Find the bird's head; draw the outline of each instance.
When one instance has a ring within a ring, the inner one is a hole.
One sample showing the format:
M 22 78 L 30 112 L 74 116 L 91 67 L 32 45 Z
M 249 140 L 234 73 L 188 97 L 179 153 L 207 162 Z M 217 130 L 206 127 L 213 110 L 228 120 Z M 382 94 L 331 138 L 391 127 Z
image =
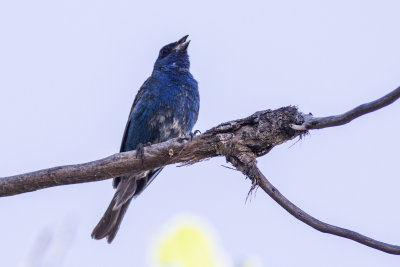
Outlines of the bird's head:
M 160 50 L 159 55 L 155 63 L 154 68 L 158 70 L 163 70 L 163 69 L 183 71 L 189 71 L 190 64 L 188 55 L 187 50 L 190 40 L 186 42 L 188 35 L 186 35 L 179 40 L 170 44 L 166 45 Z

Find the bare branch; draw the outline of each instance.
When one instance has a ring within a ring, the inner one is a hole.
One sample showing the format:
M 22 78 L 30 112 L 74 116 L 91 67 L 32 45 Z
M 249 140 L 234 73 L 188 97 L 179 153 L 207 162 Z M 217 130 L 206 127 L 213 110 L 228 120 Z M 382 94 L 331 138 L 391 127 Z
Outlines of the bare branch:
M 294 107 L 285 107 L 274 111 L 268 110 L 256 113 L 246 118 L 224 123 L 211 129 L 189 142 L 183 138 L 176 138 L 162 143 L 149 146 L 144 148 L 144 162 L 136 158 L 136 151 L 132 151 L 116 154 L 99 160 L 86 163 L 52 168 L 14 176 L 0 178 L 0 196 L 9 196 L 55 186 L 98 181 L 134 172 L 152 169 L 176 163 L 191 164 L 204 159 L 231 153 L 231 143 L 239 143 L 249 146 L 260 156 L 269 152 L 273 147 L 304 133 L 304 131 L 296 131 L 290 128 L 289 124 L 301 124 L 303 120 L 301 113 Z
M 247 176 L 259 186 L 274 200 L 282 207 L 292 215 L 299 220 L 319 231 L 353 240 L 370 247 L 387 253 L 400 255 L 400 246 L 388 244 L 371 238 L 350 230 L 325 223 L 315 218 L 308 214 L 291 202 L 284 196 L 270 183 L 259 169 L 258 169 L 255 158 L 251 154 L 242 156 L 241 161 L 236 158 L 231 158 L 230 160 L 236 168 Z
M 354 119 L 361 116 L 379 109 L 391 104 L 395 101 L 400 98 L 400 87 L 399 87 L 388 94 L 374 101 L 367 103 L 361 105 L 345 113 L 338 115 L 334 116 L 322 117 L 312 117 L 312 115 L 305 115 L 305 122 L 301 125 L 291 125 L 292 128 L 296 130 L 301 130 L 318 129 L 336 126 L 343 125 L 348 123 Z
M 345 124 L 360 116 L 391 104 L 400 97 L 400 87 L 383 97 L 370 103 L 361 105 L 341 115 L 319 118 L 314 118 L 310 115 L 305 115 L 292 106 L 281 108 L 273 111 L 269 110 L 257 112 L 249 117 L 221 124 L 194 138 L 175 138 L 163 143 L 152 145 L 144 148 L 144 162 L 136 157 L 136 151 L 119 153 L 103 159 L 87 163 L 81 164 L 57 167 L 9 177 L 0 178 L 0 196 L 9 196 L 55 186 L 96 181 L 140 171 L 152 169 L 180 162 L 184 165 L 193 164 L 204 159 L 219 156 L 224 156 L 239 170 L 249 177 L 253 182 L 250 192 L 259 186 L 280 205 L 296 218 L 321 232 L 328 233 L 350 239 L 370 247 L 392 254 L 400 254 L 400 246 L 391 245 L 373 239 L 352 231 L 325 223 L 316 219 L 303 211 L 288 200 L 265 178 L 256 165 L 256 158 L 266 154 L 275 146 L 297 137 L 306 134 L 308 129 L 317 129 Z
M 179 143 L 177 139 L 173 139 L 166 142 L 145 148 L 145 161 L 143 167 L 141 160 L 136 158 L 136 151 L 131 151 L 117 154 L 98 160 L 86 163 L 56 167 L 8 177 L 0 178 L 0 196 L 8 196 L 37 190 L 55 186 L 91 182 L 103 180 L 125 174 L 144 169 L 150 169 L 159 167 L 173 163 L 176 157 L 171 159 L 167 156 L 169 151 L 181 151 L 185 144 Z

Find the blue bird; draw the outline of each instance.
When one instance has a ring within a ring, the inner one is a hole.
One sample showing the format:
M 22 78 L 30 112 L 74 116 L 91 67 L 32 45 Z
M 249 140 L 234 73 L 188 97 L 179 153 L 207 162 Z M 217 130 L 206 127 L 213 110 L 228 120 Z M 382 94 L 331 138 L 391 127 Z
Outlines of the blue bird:
M 144 83 L 138 92 L 134 100 L 122 140 L 120 151 L 123 152 L 137 149 L 148 143 L 155 144 L 172 138 L 189 135 L 198 117 L 199 107 L 199 95 L 197 82 L 189 71 L 190 65 L 187 49 L 190 41 L 186 41 L 187 35 L 177 41 L 164 46 L 160 51 L 151 75 Z M 139 172 L 129 175 L 114 178 L 113 183 L 116 192 L 108 208 L 100 221 L 92 232 L 92 238 L 97 239 L 107 238 L 108 243 L 112 242 L 118 230 L 125 213 L 132 199 L 138 196 L 153 180 L 161 172 L 162 168 Z

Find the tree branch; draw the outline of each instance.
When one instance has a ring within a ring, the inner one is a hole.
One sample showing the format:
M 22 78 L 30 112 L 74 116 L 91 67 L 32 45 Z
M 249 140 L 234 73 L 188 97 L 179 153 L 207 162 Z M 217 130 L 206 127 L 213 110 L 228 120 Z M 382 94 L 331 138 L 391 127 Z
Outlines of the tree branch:
M 289 213 L 297 219 L 312 227 L 320 232 L 327 233 L 353 240 L 370 247 L 387 253 L 400 255 L 400 246 L 388 244 L 371 238 L 350 230 L 325 223 L 315 218 L 308 214 L 291 202 L 276 189 L 266 178 L 258 168 L 256 162 L 255 157 L 250 154 L 246 155 L 242 155 L 241 160 L 235 157 L 230 159 L 230 160 L 234 166 L 253 181 L 253 190 L 256 184 L 261 187 L 267 194 Z
M 318 129 L 345 124 L 358 117 L 388 105 L 400 98 L 400 87 L 383 97 L 370 103 L 361 105 L 341 115 L 317 118 L 301 113 L 295 106 L 284 107 L 273 111 L 269 110 L 257 112 L 249 117 L 224 123 L 207 131 L 203 134 L 190 140 L 192 138 L 176 138 L 162 143 L 149 146 L 144 148 L 144 162 L 136 157 L 136 151 L 119 153 L 103 159 L 81 164 L 57 167 L 9 177 L 0 178 L 0 196 L 9 196 L 55 186 L 97 181 L 141 171 L 148 170 L 176 163 L 193 164 L 204 159 L 219 156 L 223 156 L 253 181 L 252 190 L 258 185 L 280 205 L 296 218 L 322 232 L 344 237 L 385 252 L 395 254 L 400 254 L 400 247 L 380 242 L 352 231 L 325 223 L 307 214 L 288 200 L 265 178 L 256 165 L 256 158 L 266 154 L 274 147 L 294 138 L 303 136 L 310 129 Z
M 177 138 L 161 143 L 144 147 L 144 162 L 136 157 L 136 151 L 123 152 L 96 161 L 80 164 L 57 167 L 9 177 L 0 178 L 0 197 L 13 195 L 37 190 L 55 186 L 98 181 L 135 172 L 152 169 L 176 163 L 191 164 L 204 159 L 224 155 L 230 152 L 233 143 L 240 143 L 253 149 L 258 156 L 264 155 L 273 147 L 304 133 L 306 131 L 297 131 L 290 128 L 288 124 L 302 124 L 303 120 L 301 113 L 294 107 L 285 107 L 273 111 L 269 110 L 258 112 L 246 118 L 224 123 L 210 130 L 188 142 L 189 138 Z
M 305 122 L 301 125 L 291 125 L 292 129 L 301 130 L 318 129 L 336 126 L 343 125 L 348 123 L 354 119 L 361 116 L 387 106 L 391 104 L 399 98 L 400 98 L 400 87 L 399 87 L 388 94 L 374 101 L 367 103 L 361 105 L 345 113 L 338 115 L 334 116 L 322 117 L 314 117 L 310 114 L 305 116 Z

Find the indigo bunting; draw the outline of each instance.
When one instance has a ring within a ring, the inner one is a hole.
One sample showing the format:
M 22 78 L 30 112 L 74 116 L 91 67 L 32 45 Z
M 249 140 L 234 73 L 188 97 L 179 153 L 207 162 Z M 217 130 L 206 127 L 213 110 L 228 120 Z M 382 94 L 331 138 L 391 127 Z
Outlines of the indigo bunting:
M 197 82 L 189 71 L 190 65 L 187 49 L 190 41 L 186 41 L 187 35 L 177 41 L 164 46 L 160 51 L 151 75 L 140 88 L 135 98 L 130 112 L 120 148 L 121 152 L 133 150 L 141 147 L 145 144 L 153 144 L 165 141 L 169 139 L 190 134 L 198 117 L 199 107 L 199 95 Z M 153 180 L 161 172 L 162 168 L 138 172 L 132 174 L 114 178 L 113 185 L 116 190 L 115 194 L 108 208 L 92 233 L 92 238 L 97 239 L 107 238 L 109 244 L 114 239 L 126 211 L 132 199 L 138 196 Z

